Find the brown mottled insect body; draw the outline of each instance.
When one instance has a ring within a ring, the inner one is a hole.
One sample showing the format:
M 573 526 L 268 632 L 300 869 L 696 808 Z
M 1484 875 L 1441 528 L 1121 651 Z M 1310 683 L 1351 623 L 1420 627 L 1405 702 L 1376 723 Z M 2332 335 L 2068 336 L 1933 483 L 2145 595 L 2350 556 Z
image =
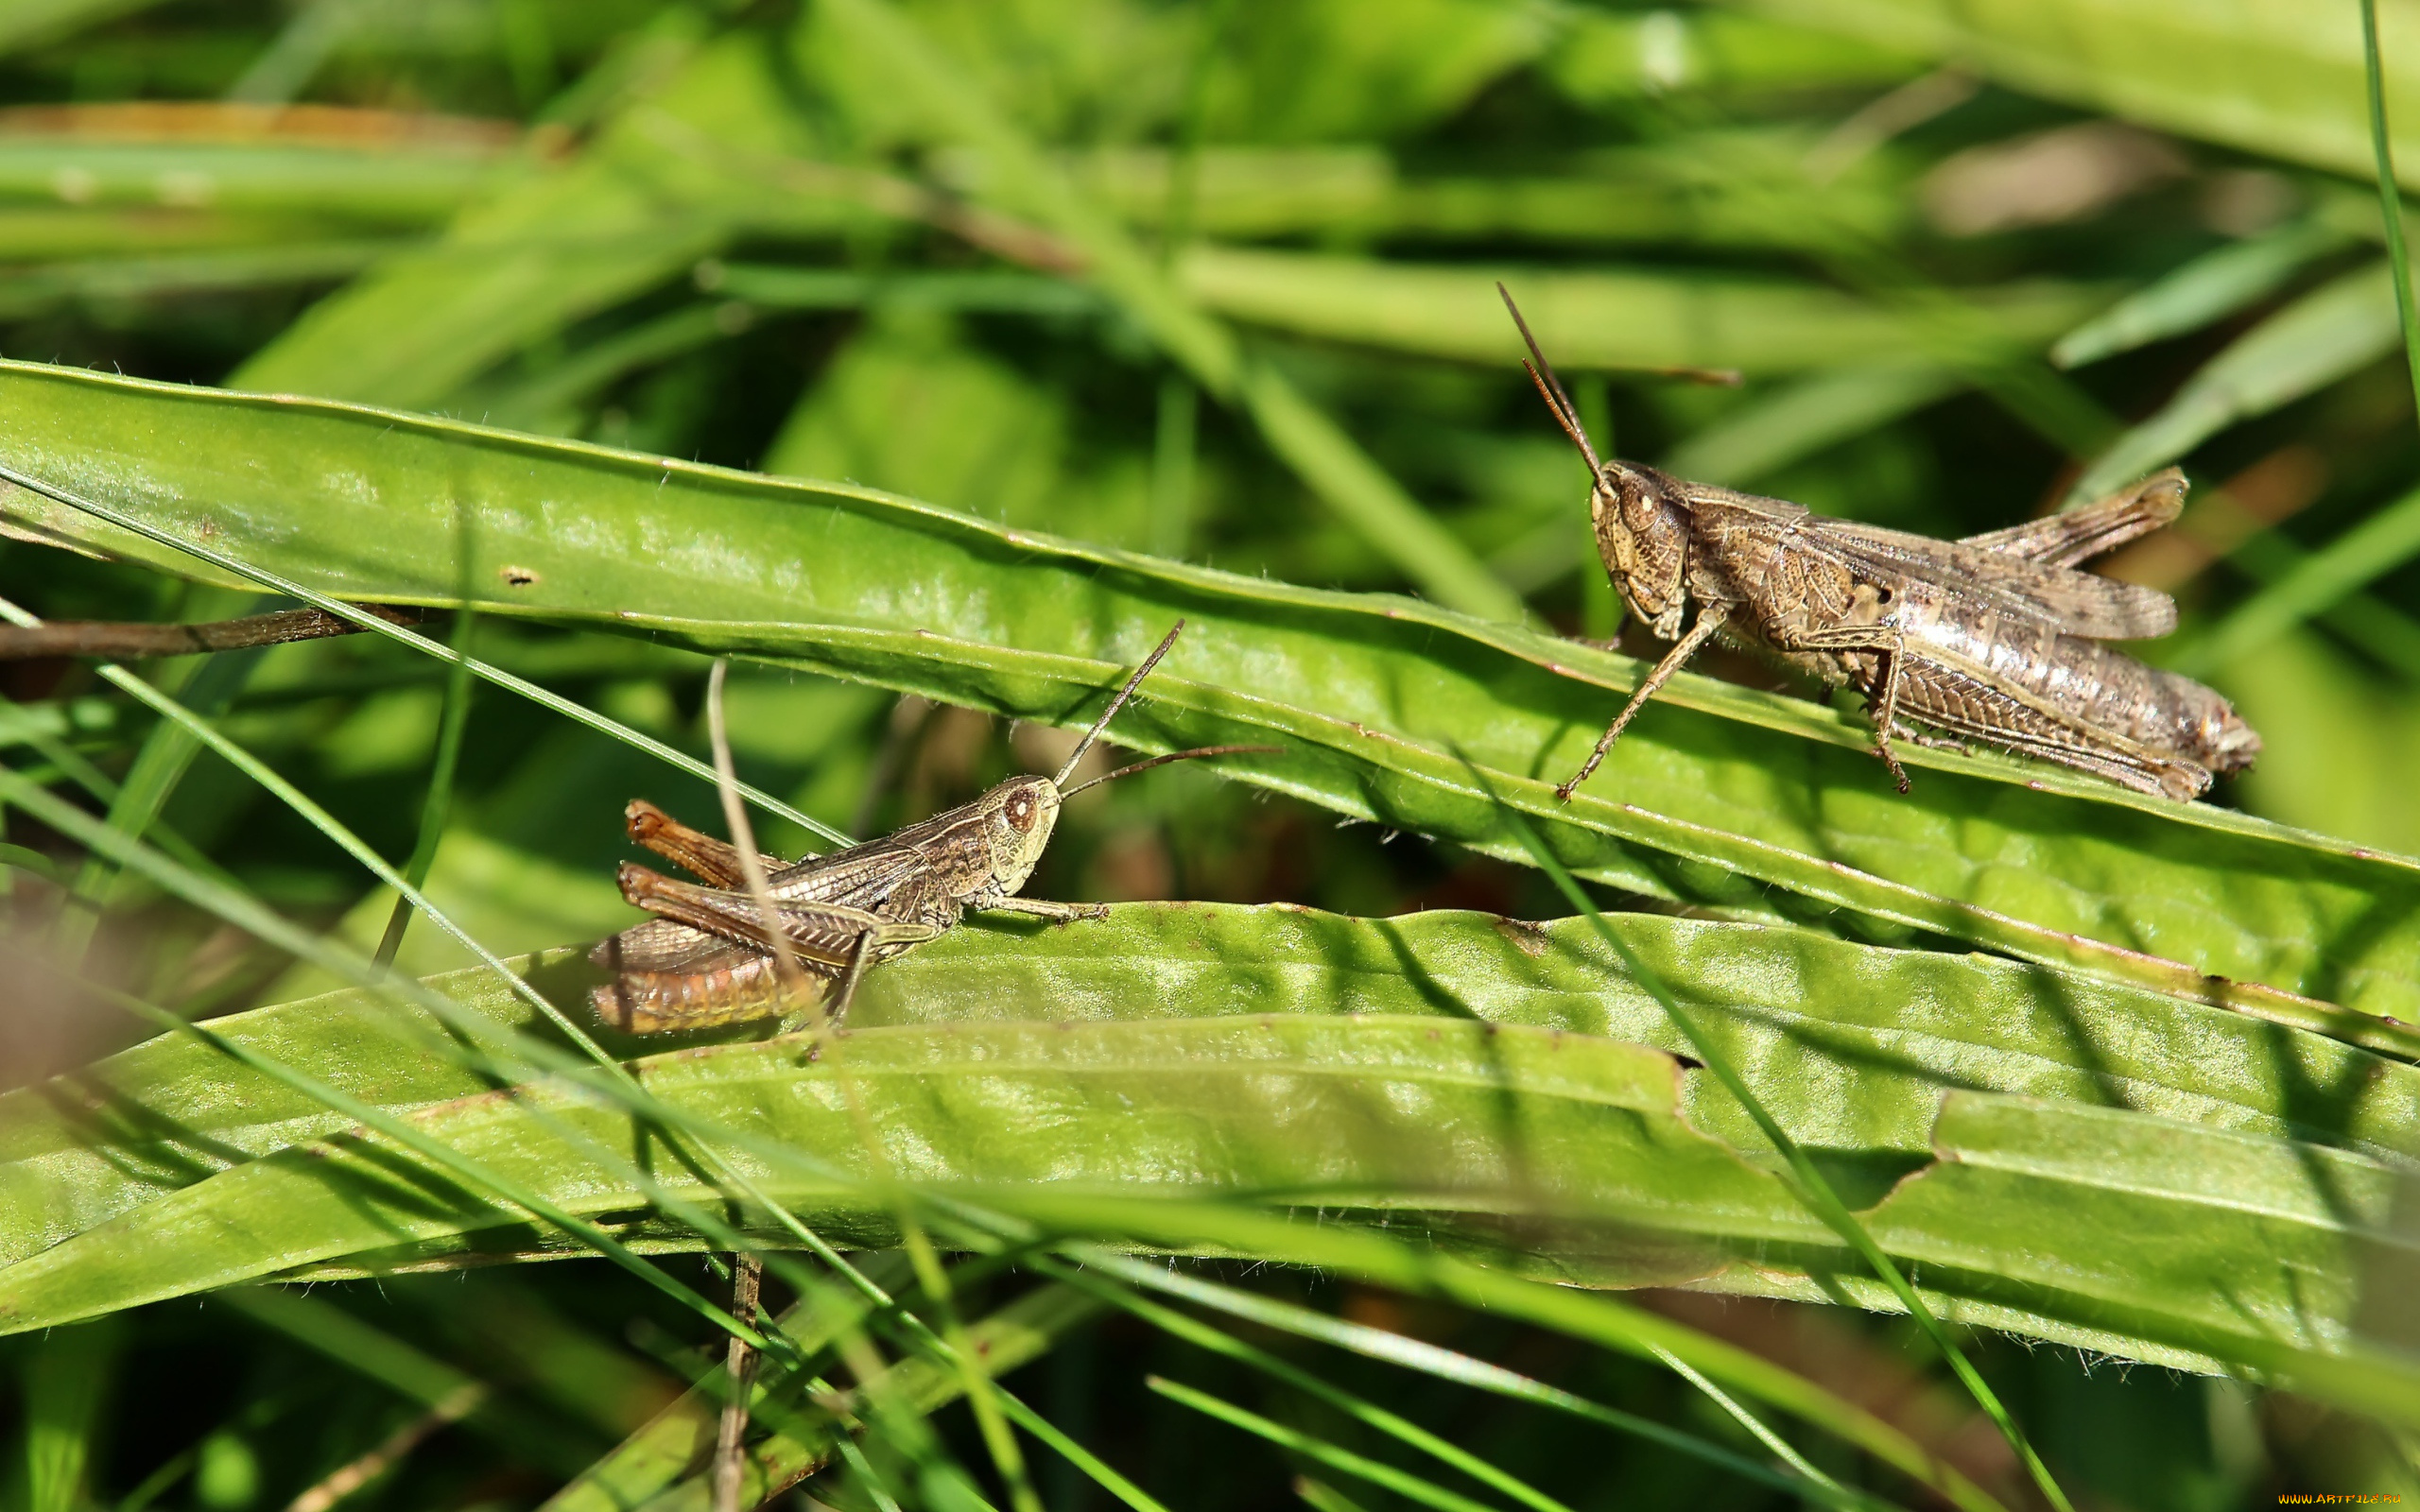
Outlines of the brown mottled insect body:
M 1638 709 L 1710 639 L 1720 638 L 1834 685 L 1864 692 L 1876 725 L 1876 750 L 1904 792 L 1909 782 L 1893 750 L 1893 739 L 1954 746 L 1976 741 L 2071 766 L 2140 790 L 2187 800 L 2206 790 L 2214 773 L 2246 767 L 2260 749 L 2258 738 L 2216 692 L 2098 644 L 2167 634 L 2176 623 L 2173 602 L 2154 591 L 2075 571 L 2076 565 L 2170 522 L 2181 509 L 2186 482 L 2172 468 L 2081 510 L 1952 542 L 1817 515 L 1794 504 L 1680 480 L 1643 465 L 1599 460 L 1524 322 L 1536 386 L 1593 471 L 1591 515 L 1602 558 L 1626 603 L 1658 638 L 1674 642 L 1559 796 L 1585 782 Z
M 970 910 L 1012 910 L 1062 922 L 1107 915 L 1104 905 L 1065 903 L 1017 897 L 1048 845 L 1063 799 L 1078 790 L 1063 788 L 1080 757 L 1174 643 L 1180 621 L 1092 726 L 1057 775 L 1013 777 L 967 804 L 835 853 L 794 863 L 763 857 L 767 894 L 797 969 L 785 972 L 758 900 L 748 891 L 741 852 L 719 839 L 679 823 L 649 803 L 634 800 L 626 811 L 629 836 L 701 879 L 692 885 L 626 862 L 618 877 L 625 899 L 658 917 L 601 942 L 591 957 L 615 975 L 592 994 L 601 1018 L 636 1033 L 695 1028 L 825 1006 L 834 1017 L 844 1011 L 858 972 L 953 928 Z M 1093 781 L 1104 782 L 1170 761 L 1271 747 L 1216 747 L 1154 758 Z

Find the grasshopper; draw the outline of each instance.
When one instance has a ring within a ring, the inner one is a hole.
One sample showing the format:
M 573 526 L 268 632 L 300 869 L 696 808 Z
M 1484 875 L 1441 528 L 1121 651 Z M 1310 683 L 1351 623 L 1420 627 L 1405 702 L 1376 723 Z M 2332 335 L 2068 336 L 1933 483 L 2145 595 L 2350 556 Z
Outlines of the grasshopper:
M 1168 650 L 1184 626 L 1181 619 L 1126 682 L 1054 775 L 1011 777 L 974 800 L 874 840 L 794 863 L 762 857 L 766 896 L 784 937 L 777 943 L 735 847 L 679 822 L 642 799 L 625 810 L 629 837 L 698 876 L 704 885 L 679 881 L 632 863 L 620 867 L 618 882 L 626 901 L 658 917 L 600 942 L 590 957 L 615 976 L 591 994 L 599 1018 L 620 1028 L 645 1033 L 709 1026 L 828 1005 L 827 1019 L 840 1018 L 864 970 L 949 930 L 970 910 L 1010 910 L 1061 922 L 1107 916 L 1106 905 L 1064 903 L 1016 896 L 1048 846 L 1063 801 L 1087 788 L 1177 760 L 1278 749 L 1260 746 L 1220 746 L 1185 750 L 1140 762 L 1070 789 L 1064 785 L 1082 757 Z
M 2214 690 L 2099 645 L 2099 640 L 2154 638 L 2175 627 L 2174 602 L 2156 591 L 2076 571 L 2075 566 L 2174 520 L 2187 485 L 2171 468 L 2095 504 L 2031 523 L 1951 542 L 1818 515 L 1791 503 L 1680 480 L 1636 463 L 1600 461 L 1518 308 L 1498 284 L 1532 358 L 1523 366 L 1592 472 L 1591 517 L 1602 559 L 1629 610 L 1671 646 L 1615 718 L 1579 772 L 1556 790 L 1564 801 L 1591 775 L 1641 706 L 1715 636 L 1834 686 L 1851 685 L 1866 696 L 1878 754 L 1903 794 L 1910 786 L 1892 741 L 1952 747 L 1979 742 L 2080 769 L 2137 790 L 2187 801 L 2206 791 L 2215 773 L 2247 767 L 2261 748 L 2258 736 Z M 1693 600 L 1698 612 L 1684 633 L 1684 613 Z

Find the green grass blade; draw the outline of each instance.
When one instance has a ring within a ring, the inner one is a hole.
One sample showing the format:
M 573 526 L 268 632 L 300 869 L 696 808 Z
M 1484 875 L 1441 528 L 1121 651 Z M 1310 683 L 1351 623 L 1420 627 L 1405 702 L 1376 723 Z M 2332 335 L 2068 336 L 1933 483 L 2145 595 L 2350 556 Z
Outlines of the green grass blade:
M 1052 1286 L 1029 1292 L 969 1326 L 969 1340 L 994 1373 L 1004 1374 L 1038 1357 L 1098 1314 L 1098 1303 L 1065 1288 Z M 926 1428 L 900 1428 L 959 1399 L 967 1380 L 953 1364 L 923 1355 L 891 1364 L 851 1394 L 857 1401 L 877 1405 L 877 1410 L 858 1414 L 875 1427 L 917 1442 L 919 1453 L 939 1454 Z M 743 1494 L 761 1502 L 855 1451 L 851 1432 L 820 1409 L 792 1427 L 785 1427 L 750 1448 Z M 683 1477 L 635 1503 L 644 1512 L 708 1512 L 708 1477 L 702 1473 Z M 1039 1423 L 1045 1440 L 1075 1452 L 1080 1463 L 1093 1457 L 1058 1434 L 1011 1393 L 994 1387 L 1005 1409 L 1032 1430 Z M 1156 1503 L 1104 1466 L 1104 1486 L 1142 1512 L 1156 1512 Z M 621 1512 L 634 1504 L 626 1499 L 602 1500 L 593 1492 L 552 1512 Z M 868 1467 L 862 1458 L 851 1461 L 863 1472 Z
M 46 130 L 28 121 L 0 137 L 0 193 L 16 201 L 56 199 L 61 180 L 74 185 L 82 200 L 90 232 L 111 233 L 108 239 L 68 243 L 81 251 L 157 254 L 174 249 L 177 237 L 199 230 L 161 215 L 161 183 L 210 184 L 209 215 L 200 219 L 264 249 L 284 242 L 320 243 L 371 233 L 416 233 L 441 226 L 496 174 L 510 144 L 490 128 L 433 118 L 420 131 L 386 131 L 365 145 L 364 132 L 302 129 L 299 122 L 269 140 L 209 103 L 165 106 L 174 122 L 166 131 L 117 129 L 91 119 Z M 110 212 L 147 211 L 139 219 Z
M 0 289 L 0 318 L 22 319 L 84 301 L 122 301 L 270 289 L 282 285 L 320 284 L 353 275 L 393 252 L 397 243 L 350 240 L 256 249 L 91 260 L 55 264 L 13 276 Z
M 1340 1447 L 1311 1434 L 1289 1428 L 1205 1393 L 1157 1375 L 1146 1378 L 1148 1387 L 1162 1396 L 1333 1469 L 1370 1483 L 1440 1512 L 1493 1512 L 1490 1504 L 1449 1491 L 1426 1479 Z
M 115 1377 L 123 1343 L 119 1331 L 107 1323 L 66 1331 L 47 1338 L 26 1363 L 22 1383 L 22 1447 L 15 1469 L 23 1479 L 16 1489 L 28 1512 L 74 1512 L 90 1504 L 104 1398 Z
M 1796 1479 L 1699 1436 L 1584 1399 L 1510 1370 L 1437 1346 L 1210 1281 L 1196 1276 L 1086 1246 L 1072 1256 L 1087 1268 L 1104 1271 L 1135 1287 L 1160 1291 L 1262 1326 L 1277 1329 L 1460 1384 L 1552 1409 L 1651 1442 L 1771 1487 L 1841 1508 L 1883 1508 L 1891 1504 L 1860 1492 L 1849 1491 L 1825 1476 Z
M 901 93 L 941 133 L 984 155 L 1000 198 L 1066 240 L 1086 259 L 1087 274 L 1204 387 L 1231 403 L 1240 401 L 1279 455 L 1377 552 L 1442 603 L 1486 619 L 1516 623 L 1524 616 L 1519 601 L 1461 542 L 1443 528 L 1338 425 L 1274 371 L 1246 356 L 1231 334 L 1193 306 L 1113 218 L 1092 204 L 985 97 L 981 82 L 963 77 L 915 24 L 880 0 L 838 0 L 819 14 L 866 63 L 896 78 Z
M 719 1365 L 678 1400 L 553 1493 L 542 1504 L 543 1512 L 617 1512 L 649 1499 L 684 1477 L 715 1440 L 721 1404 L 730 1385 Z M 822 1354 L 843 1332 L 860 1326 L 866 1308 L 828 1287 L 818 1287 L 771 1321 L 804 1360 Z M 786 1361 L 779 1355 L 763 1361 L 751 1405 L 760 1411 L 763 1400 L 782 1392 L 791 1374 Z M 867 1258 L 864 1270 L 886 1284 L 897 1285 L 912 1280 L 903 1256 L 893 1252 Z
M 2195 258 L 2126 297 L 2060 338 L 2051 349 L 2051 359 L 2059 368 L 2076 368 L 2198 330 L 2233 315 L 2280 288 L 2309 265 L 2354 245 L 2355 235 L 2329 216 L 2312 215 Z
M 1046 1263 L 1041 1267 L 1047 1274 L 1203 1350 L 1241 1363 L 1332 1407 L 1343 1415 L 1426 1454 L 1535 1512 L 1570 1512 L 1566 1504 L 1473 1453 L 1357 1394 L 1335 1385 L 1268 1352 L 1178 1312 L 1149 1301 L 1077 1269 Z
M 628 98 L 576 160 L 562 166 L 521 165 L 465 204 L 439 243 L 393 254 L 313 309 L 234 371 L 229 385 L 255 390 L 314 393 L 416 407 L 440 405 L 516 351 L 687 272 L 744 227 L 785 219 L 792 232 L 804 221 L 833 231 L 863 217 L 846 207 L 738 181 L 715 161 L 715 151 L 780 152 L 792 146 L 787 107 L 755 41 L 740 33 L 706 44 Z
M 1685 440 L 1659 464 L 1677 476 L 1739 487 L 1841 441 L 1869 433 L 1955 392 L 1962 384 L 1958 375 L 1931 364 L 1915 364 L 1835 369 L 1791 383 L 1735 410 Z
M 1305 1476 L 1297 1476 L 1292 1485 L 1297 1496 L 1315 1512 L 1367 1512 L 1359 1503 L 1320 1481 Z
M 1809 1499 L 1834 1499 L 1845 1503 L 1862 1502 L 1834 1478 L 1810 1462 L 1755 1413 L 1685 1362 L 1664 1351 L 1658 1354 L 1664 1363 L 1698 1389 L 1808 1485 L 1820 1488 Z
M 1352 528 L 1382 551 L 1440 603 L 1484 620 L 1520 625 L 1527 617 L 1519 599 L 1373 460 L 1332 418 L 1307 400 L 1290 381 L 1266 364 L 1248 365 L 1241 382 L 1241 398 L 1272 451 L 1285 460 Z
M 469 654 L 475 615 L 466 608 L 458 612 L 451 645 L 455 658 L 449 668 L 437 741 L 414 847 L 401 873 L 406 884 L 415 891 L 424 885 L 444 830 L 471 701 L 472 686 Z M 401 891 L 373 958 L 381 966 L 391 964 L 408 924 L 413 904 Z
M 2227 614 L 2177 662 L 2179 670 L 2197 675 L 2217 670 L 2308 620 L 2323 616 L 2363 588 L 2420 556 L 2420 492 L 2415 490 L 2377 510 L 2325 546 L 2300 558 Z
M 2391 267 L 2384 260 L 2343 274 L 2265 318 L 2203 365 L 2160 409 L 2129 430 L 2097 456 L 2069 491 L 2072 499 L 2098 497 L 2179 457 L 2237 422 L 2267 414 L 2352 373 L 2391 351 L 2395 340 L 2395 299 Z
M 2106 299 L 2106 293 L 2084 286 L 2037 284 L 1956 291 L 1952 322 L 1909 301 L 1856 297 L 1810 282 L 1707 273 L 1575 270 L 1502 265 L 1467 266 L 1272 250 L 1198 247 L 1179 265 L 1183 289 L 1228 318 L 1302 335 L 1475 364 L 1518 376 L 1522 346 L 1494 290 L 1500 280 L 1512 289 L 1559 369 L 1718 369 L 1771 376 L 1855 365 L 1894 365 L 1962 358 L 1969 368 L 2003 359 L 2053 338 Z

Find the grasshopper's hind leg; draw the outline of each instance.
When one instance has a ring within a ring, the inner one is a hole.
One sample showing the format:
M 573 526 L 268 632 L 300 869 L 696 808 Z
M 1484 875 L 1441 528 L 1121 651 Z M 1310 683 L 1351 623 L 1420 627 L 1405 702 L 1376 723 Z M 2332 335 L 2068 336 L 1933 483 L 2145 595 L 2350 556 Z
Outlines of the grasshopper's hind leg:
M 845 1017 L 873 950 L 873 937 L 870 935 L 859 935 L 823 1016 L 824 1024 L 837 1028 Z
M 1875 727 L 1875 753 L 1884 762 L 1899 794 L 1910 792 L 1910 780 L 1893 749 L 1893 735 L 1903 728 L 1900 713 L 1906 660 L 1904 636 L 1895 627 L 1885 625 L 1854 625 L 1798 630 L 1787 636 L 1773 635 L 1773 643 L 1785 651 L 1870 655 L 1876 659 L 1876 672 L 1867 692 L 1869 715 Z
M 1885 764 L 1900 795 L 1910 792 L 1911 782 L 1892 747 L 1893 731 L 1899 726 L 1898 708 L 1900 700 L 1904 650 L 1894 646 L 1876 653 L 1880 665 L 1879 689 L 1871 702 L 1869 711 L 1876 730 L 1876 752 Z
M 745 868 L 738 849 L 710 834 L 683 824 L 648 800 L 635 799 L 626 807 L 625 817 L 630 839 L 675 863 L 711 886 L 723 889 L 738 889 L 747 886 Z M 792 864 L 773 856 L 760 856 L 761 864 L 768 875 L 786 869 Z
M 983 905 L 988 910 L 1020 913 L 1064 924 L 1081 919 L 1106 919 L 1109 914 L 1108 905 L 1101 903 L 1072 904 L 1051 901 L 1010 896 Z

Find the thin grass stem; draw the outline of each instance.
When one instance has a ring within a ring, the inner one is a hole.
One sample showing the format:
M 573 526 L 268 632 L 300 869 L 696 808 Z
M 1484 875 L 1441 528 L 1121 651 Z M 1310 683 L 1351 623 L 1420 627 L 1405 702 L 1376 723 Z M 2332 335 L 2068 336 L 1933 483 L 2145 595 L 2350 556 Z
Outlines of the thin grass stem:
M 1489 1504 L 1439 1486 L 1424 1478 L 1338 1446 L 1315 1435 L 1284 1425 L 1190 1386 L 1155 1375 L 1147 1377 L 1146 1386 L 1163 1397 L 1270 1442 L 1276 1446 L 1441 1512 L 1495 1512 Z
M 2408 368 L 2416 402 L 2420 402 L 2420 311 L 2416 311 L 2399 189 L 2394 170 L 2384 93 L 2384 72 L 2375 0 L 2359 0 L 2362 30 L 2368 120 L 2373 147 L 2383 231 L 2392 272 Z
M 1554 1410 L 1644 1439 L 1769 1486 L 1853 1512 L 1889 1512 L 1894 1504 L 1824 1478 L 1809 1485 L 1701 1437 L 1639 1416 L 1612 1408 L 1505 1368 L 1435 1345 L 1244 1291 L 1096 1246 L 1080 1246 L 1063 1251 L 1088 1270 L 1107 1272 L 1131 1285 L 1155 1290 L 1264 1327 L 1276 1329 L 1439 1379 Z M 1658 1358 L 1679 1359 L 1659 1346 L 1652 1349 Z M 1685 1375 L 1704 1381 L 1692 1366 Z
M 414 847 L 403 869 L 404 879 L 416 890 L 425 884 L 447 821 L 472 695 L 472 674 L 468 657 L 475 617 L 466 599 L 454 625 L 450 646 L 458 658 L 449 666 L 437 741 Z M 412 901 L 399 893 L 373 959 L 380 966 L 389 965 L 395 958 L 412 914 Z

